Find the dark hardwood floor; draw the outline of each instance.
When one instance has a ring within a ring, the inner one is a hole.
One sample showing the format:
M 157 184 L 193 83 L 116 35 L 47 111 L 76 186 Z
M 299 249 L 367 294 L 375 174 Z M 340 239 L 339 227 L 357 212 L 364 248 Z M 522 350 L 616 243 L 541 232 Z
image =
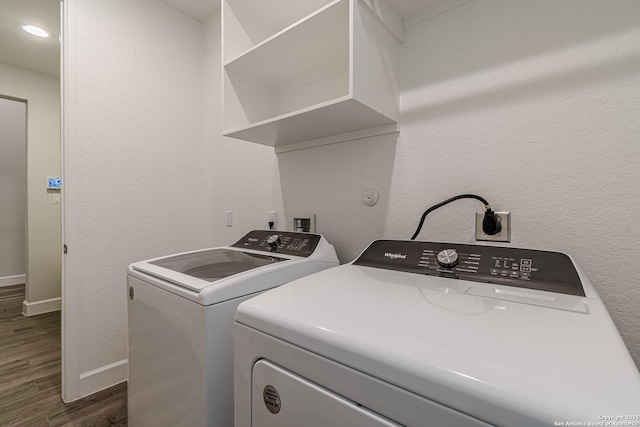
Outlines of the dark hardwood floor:
M 127 395 L 126 382 L 69 404 L 65 404 L 61 398 L 61 361 L 60 312 L 49 313 L 30 317 L 22 316 L 22 303 L 25 296 L 23 284 L 18 286 L 0 287 L 0 426 L 26 426 L 30 427 L 47 426 L 127 426 Z

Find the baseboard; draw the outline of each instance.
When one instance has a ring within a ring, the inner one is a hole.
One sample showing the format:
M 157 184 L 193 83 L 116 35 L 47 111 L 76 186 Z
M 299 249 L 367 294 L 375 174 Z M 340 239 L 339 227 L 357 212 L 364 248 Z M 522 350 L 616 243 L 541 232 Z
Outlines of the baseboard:
M 91 371 L 81 374 L 80 375 L 80 398 L 85 397 L 118 384 L 127 380 L 128 376 L 128 363 L 127 358 L 119 361 Z
M 34 302 L 31 303 L 23 300 L 23 314 L 26 316 L 32 316 L 55 311 L 61 311 L 61 297 L 56 298 Z
M 26 278 L 25 274 L 20 274 L 22 275 L 18 275 L 10 276 L 0 277 L 0 287 L 11 286 L 16 285 L 25 284 L 25 280 Z

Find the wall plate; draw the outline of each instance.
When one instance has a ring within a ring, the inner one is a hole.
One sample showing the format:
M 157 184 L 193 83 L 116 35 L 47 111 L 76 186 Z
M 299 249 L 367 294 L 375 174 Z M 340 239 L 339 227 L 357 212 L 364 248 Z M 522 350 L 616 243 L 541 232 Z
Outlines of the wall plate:
M 295 232 L 303 232 L 316 233 L 315 214 L 308 213 L 306 214 L 294 214 L 292 218 L 292 230 Z
M 482 223 L 485 212 L 476 212 L 476 226 L 475 239 L 478 241 L 486 241 L 507 242 L 511 242 L 511 216 L 510 212 L 495 212 L 496 215 L 502 226 L 500 233 L 493 235 L 488 235 L 483 232 L 482 227 Z

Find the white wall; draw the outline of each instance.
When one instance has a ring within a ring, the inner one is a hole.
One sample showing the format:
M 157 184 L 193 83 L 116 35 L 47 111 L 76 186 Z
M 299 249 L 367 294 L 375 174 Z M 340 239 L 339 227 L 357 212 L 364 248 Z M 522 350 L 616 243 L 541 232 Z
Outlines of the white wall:
M 22 276 L 19 282 L 24 283 L 26 253 L 25 249 L 26 235 L 26 197 L 27 193 L 26 176 L 26 103 L 21 101 L 0 98 L 0 183 L 0 226 L 0 280 L 0 287 L 3 283 L 17 284 L 15 280 L 10 280 L 15 276 Z
M 221 28 L 220 13 L 216 13 L 204 23 L 205 52 L 204 59 L 204 137 L 206 158 L 205 173 L 205 180 L 210 186 L 205 203 L 204 219 L 206 234 L 211 245 L 229 245 L 252 229 L 268 229 L 269 211 L 278 211 L 280 229 L 284 229 L 282 198 L 277 184 L 279 177 L 276 158 L 273 148 L 222 136 L 221 41 Z M 233 227 L 226 227 L 226 211 L 233 211 Z
M 66 227 L 77 227 L 77 245 L 70 245 L 67 257 L 69 276 L 77 278 L 67 284 L 68 297 L 67 332 L 67 399 L 72 400 L 126 379 L 127 330 L 126 268 L 130 263 L 153 257 L 209 246 L 230 244 L 253 228 L 266 228 L 268 210 L 283 209 L 278 196 L 276 158 L 272 149 L 221 137 L 220 17 L 219 12 L 203 25 L 154 0 L 82 2 L 69 30 L 77 38 L 73 81 L 74 89 L 67 108 L 76 115 L 65 117 L 65 125 L 74 137 L 75 148 L 64 156 L 73 156 L 79 170 L 74 183 L 73 205 L 66 207 L 77 220 Z M 234 210 L 234 227 L 226 227 L 226 210 Z
M 48 176 L 60 176 L 60 85 L 59 78 L 0 63 L 0 94 L 20 99 L 27 100 L 27 185 L 28 189 L 27 210 L 27 232 L 26 303 L 37 309 L 39 303 L 53 300 L 57 302 L 59 309 L 60 287 L 60 263 L 61 251 L 60 204 L 53 204 L 53 192 L 46 190 Z
M 65 227 L 77 227 L 77 244 L 69 247 L 68 261 L 78 282 L 66 283 L 69 294 L 79 300 L 69 301 L 70 310 L 78 310 L 78 325 L 68 324 L 69 331 L 80 336 L 69 336 L 68 343 L 80 345 L 77 366 L 67 365 L 67 369 L 79 372 L 82 396 L 126 378 L 127 330 L 126 267 L 132 262 L 153 257 L 202 247 L 207 239 L 203 232 L 203 199 L 207 186 L 203 176 L 204 167 L 202 129 L 202 25 L 154 0 L 110 0 L 82 2 L 73 21 L 76 39 L 76 61 L 70 74 L 75 73 L 75 92 L 73 102 L 75 117 L 65 119 L 67 128 L 75 130 L 75 153 L 65 152 L 65 156 L 74 156 L 78 166 L 75 182 L 77 205 L 65 207 L 73 211 L 78 221 Z
M 478 0 L 407 29 L 403 52 L 400 136 L 396 142 L 389 138 L 363 140 L 278 155 L 285 211 L 310 210 L 318 215 L 318 229 L 335 244 L 343 261 L 352 260 L 373 238 L 410 238 L 424 209 L 449 197 L 468 192 L 485 196 L 495 209 L 513 212 L 512 246 L 566 251 L 578 261 L 597 288 L 636 361 L 640 366 L 640 288 L 635 263 L 640 257 L 640 227 L 637 213 L 640 209 L 640 38 L 640 2 L 632 0 L 605 1 L 518 1 Z M 429 215 L 419 239 L 437 241 L 473 242 L 473 211 L 482 209 L 480 202 L 459 201 Z M 382 202 L 369 209 L 359 202 L 360 193 L 369 186 L 379 188 Z
M 582 265 L 602 295 L 636 360 L 640 362 L 639 293 L 632 270 L 618 267 L 640 257 L 640 236 L 634 213 L 638 210 L 640 79 L 638 4 L 632 0 L 615 2 L 585 1 L 506 2 L 479 0 L 409 28 L 403 48 L 401 136 L 386 136 L 276 155 L 271 148 L 221 137 L 220 15 L 216 14 L 202 26 L 153 0 L 83 2 L 77 18 L 76 115 L 72 124 L 77 132 L 79 245 L 69 250 L 78 259 L 80 280 L 75 284 L 81 309 L 78 324 L 80 377 L 87 380 L 86 394 L 93 391 L 90 380 L 125 360 L 127 338 L 125 268 L 132 261 L 199 247 L 231 243 L 251 228 L 263 228 L 269 210 L 278 210 L 281 219 L 296 212 L 316 212 L 318 230 L 334 243 L 343 261 L 350 261 L 374 238 L 410 238 L 424 209 L 452 195 L 470 191 L 487 197 L 495 209 L 513 212 L 513 246 L 567 251 Z M 474 201 L 461 201 L 433 213 L 420 236 L 424 240 L 473 242 L 473 212 L 483 207 Z M 359 202 L 363 189 L 377 187 L 382 200 L 373 208 Z M 225 211 L 234 210 L 234 227 L 225 227 Z

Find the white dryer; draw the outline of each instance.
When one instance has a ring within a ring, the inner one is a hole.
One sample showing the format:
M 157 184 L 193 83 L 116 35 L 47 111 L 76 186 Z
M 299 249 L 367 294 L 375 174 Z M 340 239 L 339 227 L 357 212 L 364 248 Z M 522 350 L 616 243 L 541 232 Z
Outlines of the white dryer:
M 233 348 L 232 337 L 233 317 L 238 304 L 262 292 L 303 276 L 339 265 L 334 248 L 322 237 L 316 234 L 264 231 L 253 231 L 231 246 L 188 252 L 131 264 L 128 269 L 128 293 L 129 339 L 128 422 L 130 426 L 208 426 L 225 427 L 233 425 Z
M 606 309 L 591 284 L 569 256 L 554 252 L 500 247 L 388 240 L 373 242 L 355 262 L 302 278 L 239 305 L 234 328 L 235 362 L 235 427 L 303 426 L 308 427 L 349 426 L 509 426 L 611 425 L 614 420 L 640 425 L 640 375 Z

